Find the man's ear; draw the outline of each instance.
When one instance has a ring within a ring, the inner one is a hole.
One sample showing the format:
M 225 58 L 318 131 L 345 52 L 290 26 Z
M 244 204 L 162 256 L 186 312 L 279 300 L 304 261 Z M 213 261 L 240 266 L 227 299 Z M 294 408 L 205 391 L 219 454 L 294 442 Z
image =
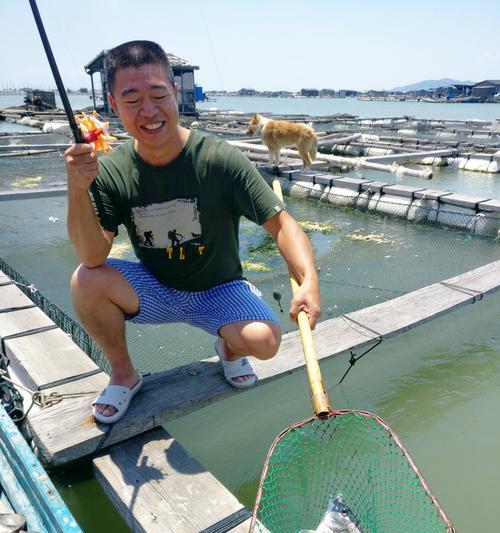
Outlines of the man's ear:
M 116 115 L 119 116 L 119 114 L 115 99 L 111 93 L 108 93 L 108 101 Z

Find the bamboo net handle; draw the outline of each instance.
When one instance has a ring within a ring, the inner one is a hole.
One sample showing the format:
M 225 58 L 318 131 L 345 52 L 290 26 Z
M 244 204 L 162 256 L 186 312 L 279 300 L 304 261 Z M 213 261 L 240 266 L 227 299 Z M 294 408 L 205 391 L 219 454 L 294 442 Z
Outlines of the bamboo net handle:
M 300 334 L 308 376 L 311 394 L 311 401 L 314 413 L 318 416 L 325 415 L 331 411 L 327 394 L 324 387 L 318 360 L 310 326 L 308 317 L 305 311 L 300 311 L 297 316 L 297 322 Z M 294 273 L 289 268 L 290 284 L 294 295 L 300 286 Z M 283 201 L 281 186 L 279 180 L 273 179 L 273 190 L 280 200 Z

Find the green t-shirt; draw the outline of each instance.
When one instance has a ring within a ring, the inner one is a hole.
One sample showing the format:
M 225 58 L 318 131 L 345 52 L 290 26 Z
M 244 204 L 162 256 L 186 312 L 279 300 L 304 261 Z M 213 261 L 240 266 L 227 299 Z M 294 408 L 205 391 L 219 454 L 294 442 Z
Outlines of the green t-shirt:
M 128 141 L 101 159 L 99 175 L 96 179 L 104 210 L 98 214 L 102 227 L 117 234 L 119 225 L 124 224 L 138 258 L 160 282 L 172 288 L 189 291 L 201 291 L 226 282 L 242 278 L 242 269 L 239 257 L 239 220 L 242 215 L 260 225 L 282 210 L 284 206 L 247 158 L 237 149 L 217 137 L 194 130 L 190 132 L 187 143 L 177 158 L 166 166 L 152 166 L 141 159 L 134 149 L 133 141 Z

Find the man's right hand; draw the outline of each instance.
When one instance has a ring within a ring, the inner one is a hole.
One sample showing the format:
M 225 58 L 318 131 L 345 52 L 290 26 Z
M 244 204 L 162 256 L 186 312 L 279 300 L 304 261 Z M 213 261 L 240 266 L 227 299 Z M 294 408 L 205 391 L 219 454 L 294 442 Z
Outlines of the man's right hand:
M 65 151 L 65 157 L 68 180 L 68 188 L 75 192 L 86 192 L 95 178 L 96 178 L 99 172 L 97 157 L 94 144 L 74 144 Z

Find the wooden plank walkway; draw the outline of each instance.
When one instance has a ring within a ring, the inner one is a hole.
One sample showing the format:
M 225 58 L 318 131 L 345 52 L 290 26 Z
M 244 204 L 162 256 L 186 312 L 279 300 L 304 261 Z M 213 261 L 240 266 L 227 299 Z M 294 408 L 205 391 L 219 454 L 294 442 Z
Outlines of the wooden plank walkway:
M 145 377 L 143 389 L 135 398 L 126 416 L 112 427 L 97 426 L 92 419 L 90 404 L 95 395 L 95 386 L 102 373 L 61 386 L 65 392 L 78 383 L 80 391 L 85 391 L 84 382 L 93 391 L 33 413 L 29 418 L 30 428 L 38 448 L 49 463 L 62 464 L 93 453 L 96 449 L 108 446 L 152 429 L 167 421 L 191 412 L 230 395 L 240 393 L 229 386 L 222 377 L 217 357 L 201 361 Z M 378 337 L 389 338 L 479 299 L 484 295 L 497 290 L 500 286 L 500 260 L 466 273 L 412 292 L 397 298 L 319 324 L 314 334 L 319 358 L 327 358 L 351 349 L 359 348 L 370 343 Z M 252 361 L 261 384 L 295 371 L 304 365 L 301 345 L 297 332 L 285 335 L 278 355 L 268 362 Z M 59 385 L 46 391 L 60 390 Z
M 190 533 L 231 531 L 237 533 L 248 533 L 251 513 L 213 476 L 208 472 L 193 458 L 161 427 L 153 430 L 111 447 L 108 452 L 94 459 L 93 463 L 96 477 L 128 524 L 134 532 L 155 533 Z
M 251 513 L 214 477 L 193 458 L 162 428 L 157 428 L 111 448 L 94 461 L 96 476 L 133 530 L 138 531 L 174 533 L 187 533 L 231 531 L 241 533 L 248 531 Z M 75 394 L 84 392 L 87 405 L 108 382 L 108 377 L 36 306 L 21 291 L 4 273 L 0 272 L 0 335 L 2 350 L 8 357 L 11 377 L 33 391 L 53 392 Z M 35 405 L 28 415 L 28 420 L 43 410 Z M 31 396 L 21 389 L 28 407 Z M 95 425 L 89 411 L 86 423 Z

